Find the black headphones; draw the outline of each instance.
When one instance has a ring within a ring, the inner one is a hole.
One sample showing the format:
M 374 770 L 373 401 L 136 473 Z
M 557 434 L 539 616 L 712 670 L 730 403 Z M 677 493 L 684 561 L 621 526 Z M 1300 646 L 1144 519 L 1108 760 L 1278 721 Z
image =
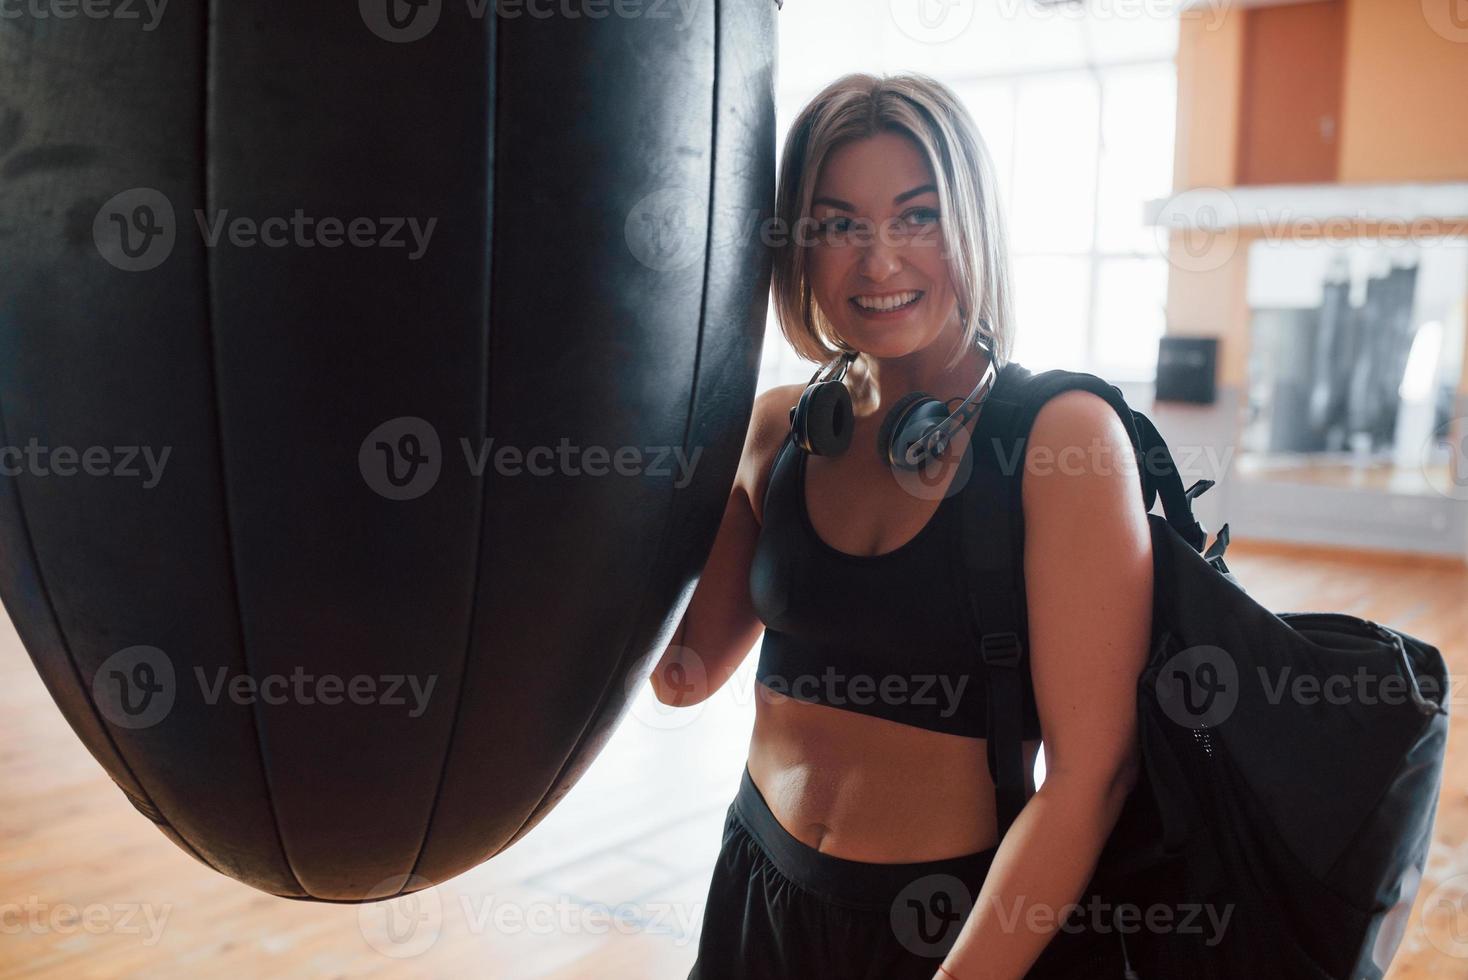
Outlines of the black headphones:
M 991 355 L 983 376 L 958 408 L 950 413 L 945 402 L 918 390 L 900 398 L 885 417 L 878 434 L 877 453 L 893 469 L 915 471 L 929 460 L 942 457 L 956 432 L 978 411 L 997 379 L 991 348 L 980 336 L 978 345 Z M 843 381 L 847 370 L 857 354 L 848 350 L 816 371 L 790 413 L 791 429 L 796 445 L 807 454 L 833 456 L 842 455 L 850 445 L 854 419 L 850 394 Z

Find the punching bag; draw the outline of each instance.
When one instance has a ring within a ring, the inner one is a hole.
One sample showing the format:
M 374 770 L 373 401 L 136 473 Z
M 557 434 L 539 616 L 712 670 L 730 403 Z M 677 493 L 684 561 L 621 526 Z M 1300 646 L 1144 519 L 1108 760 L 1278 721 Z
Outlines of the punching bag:
M 623 4 L 391 0 L 263 6 L 224 1 L 167 7 L 157 20 L 0 18 L 0 595 L 32 659 L 70 725 L 135 807 L 181 848 L 213 869 L 280 897 L 355 902 L 412 892 L 472 868 L 524 836 L 567 793 L 606 741 L 672 632 L 714 540 L 752 409 L 767 303 L 769 260 L 758 229 L 773 203 L 775 0 Z

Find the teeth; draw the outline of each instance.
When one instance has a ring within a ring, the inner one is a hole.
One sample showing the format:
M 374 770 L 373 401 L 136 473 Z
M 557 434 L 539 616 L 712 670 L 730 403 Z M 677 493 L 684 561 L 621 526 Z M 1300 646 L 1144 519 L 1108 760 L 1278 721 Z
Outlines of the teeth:
M 856 303 L 863 308 L 876 311 L 892 310 L 905 305 L 914 301 L 922 294 L 918 291 L 907 291 L 886 296 L 860 296 L 854 297 Z

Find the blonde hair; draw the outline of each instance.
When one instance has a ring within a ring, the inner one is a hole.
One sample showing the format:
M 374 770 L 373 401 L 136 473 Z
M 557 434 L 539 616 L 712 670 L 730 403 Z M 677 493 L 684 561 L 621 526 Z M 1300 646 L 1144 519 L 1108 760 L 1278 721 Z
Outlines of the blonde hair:
M 808 224 L 815 182 L 823 164 L 838 144 L 892 130 L 910 137 L 925 154 L 935 178 L 951 280 L 966 321 L 961 340 L 948 366 L 952 368 L 982 335 L 989 347 L 996 370 L 1008 363 L 1014 342 L 1005 240 L 992 161 L 973 118 L 951 90 L 938 81 L 920 73 L 908 72 L 880 77 L 863 73 L 846 74 L 831 83 L 803 108 L 788 131 L 782 155 L 776 200 L 776 220 L 786 233 L 773 251 L 772 301 L 782 333 L 800 357 L 824 364 L 841 352 L 854 350 L 839 338 L 813 298 L 807 275 L 807 246 L 791 231 Z M 853 368 L 863 363 L 857 356 Z

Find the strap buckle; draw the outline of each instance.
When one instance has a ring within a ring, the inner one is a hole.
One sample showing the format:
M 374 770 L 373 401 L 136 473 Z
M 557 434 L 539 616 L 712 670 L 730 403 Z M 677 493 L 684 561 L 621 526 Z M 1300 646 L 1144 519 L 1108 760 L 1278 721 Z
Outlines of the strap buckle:
M 985 634 L 981 637 L 980 650 L 982 660 L 986 666 L 1009 667 L 1017 667 L 1021 653 L 1021 647 L 1017 633 L 1012 630 Z

